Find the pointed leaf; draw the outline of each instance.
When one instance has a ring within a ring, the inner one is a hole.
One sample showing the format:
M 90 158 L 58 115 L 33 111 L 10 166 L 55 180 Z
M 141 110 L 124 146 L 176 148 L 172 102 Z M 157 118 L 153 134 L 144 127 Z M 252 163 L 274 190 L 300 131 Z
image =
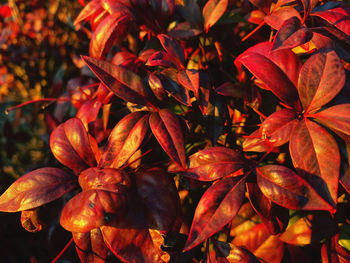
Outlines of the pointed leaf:
M 69 192 L 77 186 L 76 177 L 73 175 L 61 169 L 47 167 L 35 170 L 24 175 L 15 181 L 0 197 L 0 211 L 7 212 L 16 212 L 30 209 L 38 207 L 55 200 L 61 197 L 65 194 Z
M 94 14 L 102 11 L 101 0 L 92 0 L 85 6 L 79 14 L 77 18 L 75 19 L 74 24 L 76 26 L 82 21 L 87 19 L 94 15 Z
M 296 112 L 288 109 L 283 109 L 276 112 L 271 115 L 266 119 L 264 121 L 261 125 L 259 131 L 262 137 L 267 139 L 274 147 L 280 146 L 288 142 L 291 134 L 298 121 L 297 120 Z
M 164 34 L 161 34 L 157 36 L 163 47 L 170 56 L 177 62 L 176 64 L 180 67 L 184 67 L 185 63 L 185 55 L 183 47 L 174 39 Z
M 336 105 L 328 108 L 312 115 L 319 122 L 323 124 L 334 131 L 343 133 L 349 136 L 350 134 L 350 104 L 339 104 L 341 105 Z
M 244 197 L 244 189 L 245 177 L 230 177 L 218 181 L 209 187 L 200 200 L 197 206 L 188 239 L 184 250 L 189 250 L 198 245 L 220 230 L 233 219 L 242 204 Z
M 246 248 L 236 246 L 230 243 L 227 243 L 215 240 L 214 243 L 214 247 L 216 254 L 216 259 L 218 263 L 258 263 L 260 262 L 252 253 L 245 249 Z
M 313 16 L 317 16 L 320 17 L 343 32 L 349 36 L 350 34 L 350 6 L 348 5 L 342 7 L 342 6 L 335 8 L 323 11 L 316 12 L 312 13 Z
M 123 41 L 127 34 L 129 30 L 131 24 L 133 20 L 133 18 L 126 8 L 124 11 L 121 11 L 112 15 L 109 15 L 98 25 L 91 38 L 90 45 L 90 55 L 96 58 L 100 58 L 108 52 L 113 43 L 118 44 Z
M 53 154 L 56 158 L 60 162 L 70 168 L 78 174 L 79 173 L 90 166 L 96 166 L 96 161 L 95 156 L 91 146 L 88 134 L 83 124 L 80 119 L 76 118 L 72 118 L 57 127 L 52 133 L 50 137 L 50 147 Z
M 184 144 L 184 140 L 181 126 L 178 117 L 168 109 L 163 109 L 158 112 L 155 112 L 150 115 L 149 122 L 152 132 L 161 146 L 171 159 L 177 163 L 180 167 L 185 168 L 186 166 L 186 158 Z
M 147 66 L 159 66 L 167 68 L 177 68 L 176 64 L 178 64 L 174 60 L 170 55 L 163 51 L 158 51 L 154 53 L 148 58 L 148 59 L 146 63 Z
M 300 19 L 298 20 L 302 20 L 302 19 L 299 12 L 294 7 L 290 6 L 282 6 L 284 7 L 279 8 L 271 14 L 264 17 L 264 21 L 270 26 L 274 29 L 278 30 L 281 29 L 282 26 L 284 22 L 290 18 L 295 16 L 296 17 Z
M 227 8 L 228 4 L 228 0 L 210 0 L 208 1 L 207 1 L 203 9 L 204 26 L 204 30 L 208 33 L 209 28 L 213 26 L 220 18 L 225 12 Z
M 278 50 L 284 48 L 290 49 L 301 45 L 306 43 L 310 41 L 313 35 L 313 34 L 311 30 L 302 26 L 301 22 L 298 18 L 294 16 L 285 21 L 277 33 L 274 39 L 272 50 Z
M 312 187 L 300 176 L 290 169 L 286 167 L 278 165 L 268 165 L 256 168 L 257 174 L 257 182 L 259 187 L 263 194 L 274 202 L 284 207 L 295 210 L 325 210 L 329 209 L 329 206 L 325 206 L 323 201 Z
M 143 86 L 141 78 L 130 70 L 117 66 L 105 61 L 95 59 L 90 57 L 84 56 L 83 59 L 88 66 L 100 80 L 105 85 L 119 97 L 127 101 L 138 104 L 143 105 L 147 105 L 148 103 L 146 99 L 147 93 Z
M 195 94 L 198 94 L 199 88 L 199 72 L 196 70 L 185 70 L 183 71 L 179 71 L 177 75 L 177 78 L 180 84 L 186 88 L 187 90 L 191 91 Z
M 256 130 L 248 136 L 247 135 L 245 139 L 243 142 L 243 150 L 246 151 L 251 152 L 249 151 L 257 152 L 261 152 L 274 151 L 273 149 L 275 148 L 273 144 L 268 141 L 270 140 L 268 140 L 261 135 L 260 130 L 259 128 L 258 130 Z
M 339 175 L 340 159 L 338 146 L 334 138 L 323 128 L 314 122 L 307 119 L 304 119 L 298 123 L 291 136 L 290 141 L 289 148 L 294 167 L 297 169 L 298 174 L 302 176 L 317 192 L 324 201 L 325 205 L 329 209 L 336 206 Z
M 149 127 L 148 121 L 149 115 L 144 112 L 135 112 L 129 114 L 125 117 L 115 126 L 110 135 L 108 139 L 107 144 L 98 165 L 101 168 L 109 167 L 112 168 L 119 168 L 136 152 L 143 142 L 144 138 L 148 131 Z
M 144 208 L 145 211 L 148 218 L 148 223 L 150 228 L 159 230 L 163 232 L 174 231 L 178 231 L 176 224 L 178 221 L 180 214 L 180 199 L 173 179 L 164 171 L 158 168 L 155 168 L 137 173 L 135 178 L 136 180 L 137 192 L 140 198 L 140 202 Z
M 76 117 L 80 119 L 83 123 L 86 128 L 87 128 L 89 123 L 95 121 L 98 115 L 100 109 L 102 105 L 98 100 L 88 100 L 80 107 L 76 115 Z
M 60 219 L 60 223 L 62 227 L 71 232 L 75 232 L 84 233 L 108 223 L 114 218 L 118 218 L 125 212 L 126 198 L 125 193 L 116 193 L 100 190 L 86 190 L 73 197 L 65 206 L 62 211 Z
M 343 65 L 338 56 L 333 50 L 326 53 L 318 53 L 310 57 L 304 64 L 301 69 L 298 82 L 298 91 L 304 110 L 310 112 L 317 109 L 332 100 L 340 91 L 343 87 L 345 82 L 345 74 Z
M 235 246 L 243 247 L 248 250 L 264 262 L 275 263 L 280 263 L 283 257 L 283 253 L 284 247 L 283 243 L 279 239 L 279 235 L 270 235 L 266 228 L 264 224 L 259 224 L 234 238 L 232 242 Z
M 212 147 L 197 152 L 189 157 L 189 167 L 182 175 L 201 181 L 213 181 L 219 179 L 235 172 L 244 167 L 245 163 L 243 159 L 238 153 L 231 149 L 223 147 Z

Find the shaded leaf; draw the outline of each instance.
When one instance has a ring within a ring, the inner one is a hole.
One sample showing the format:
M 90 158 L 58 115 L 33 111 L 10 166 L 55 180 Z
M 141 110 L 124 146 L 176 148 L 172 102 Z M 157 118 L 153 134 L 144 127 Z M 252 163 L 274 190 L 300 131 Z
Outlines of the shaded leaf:
M 340 157 L 337 143 L 333 137 L 323 128 L 314 122 L 307 119 L 304 119 L 298 123 L 291 136 L 290 141 L 289 148 L 294 167 L 296 168 L 298 174 L 302 176 L 317 192 L 324 201 L 325 208 L 331 209 L 336 206 L 339 175 Z
M 232 220 L 238 211 L 243 201 L 245 188 L 244 185 L 245 181 L 245 177 L 229 177 L 215 182 L 204 194 L 197 205 L 188 239 L 185 246 L 185 250 L 189 250 L 198 245 L 205 240 L 222 229 L 227 224 Z
M 209 28 L 213 26 L 220 18 L 223 15 L 227 8 L 228 4 L 228 0 L 210 0 L 208 1 L 207 1 L 203 9 L 204 29 L 207 33 L 209 29 Z
M 134 112 L 129 114 L 121 120 L 118 123 L 111 132 L 99 163 L 97 167 L 103 168 L 107 167 L 114 168 L 118 168 L 122 166 L 138 149 L 141 145 L 148 131 L 149 127 L 148 121 L 149 115 L 144 112 L 138 111 L 140 112 Z
M 350 251 L 345 249 L 341 246 L 339 244 L 339 235 L 337 234 L 332 237 L 332 238 L 327 240 L 322 246 L 321 251 L 322 262 L 325 263 L 346 263 L 350 261 Z
M 284 48 L 290 49 L 301 45 L 306 43 L 310 41 L 313 35 L 311 30 L 302 26 L 301 22 L 298 17 L 293 16 L 284 22 L 280 29 L 278 31 L 273 41 L 272 50 L 276 50 Z
M 158 51 L 154 53 L 148 58 L 146 65 L 149 66 L 159 66 L 168 68 L 169 67 L 173 68 L 177 68 L 176 63 L 172 57 L 165 52 L 163 51 Z
M 35 208 L 55 200 L 61 197 L 65 194 L 69 192 L 77 186 L 76 177 L 73 175 L 61 169 L 57 168 L 46 167 L 35 170 L 24 175 L 15 181 L 0 197 L 0 211 L 7 212 L 16 212 Z
M 163 232 L 174 231 L 178 231 L 179 217 L 181 213 L 180 208 L 180 199 L 173 179 L 164 171 L 158 168 L 154 168 L 139 172 L 136 175 L 136 180 L 137 192 L 140 198 L 140 202 L 143 206 L 148 218 L 148 223 L 150 228 L 159 230 Z
M 34 208 L 36 209 L 25 210 L 21 212 L 21 224 L 23 228 L 30 232 L 37 232 L 42 230 L 45 225 L 40 219 L 39 217 L 39 213 L 38 208 Z
M 306 112 L 310 112 L 317 109 L 332 100 L 339 92 L 343 88 L 345 81 L 345 74 L 343 66 L 337 54 L 333 50 L 326 53 L 317 53 L 310 57 L 304 64 L 301 69 L 298 84 L 298 90 L 301 102 L 303 107 Z
M 261 223 L 261 221 L 259 217 L 255 212 L 250 202 L 247 202 L 242 205 L 237 214 L 233 219 L 230 224 L 231 224 L 230 236 L 236 236 L 246 231 L 255 225 L 259 223 Z M 250 183 L 246 183 L 247 187 L 247 191 L 250 188 L 248 188 L 250 184 Z
M 185 70 L 183 71 L 179 71 L 177 75 L 178 80 L 180 84 L 186 88 L 187 90 L 191 91 L 195 94 L 198 94 L 199 90 L 199 72 L 196 70 Z
M 300 19 L 298 20 L 302 20 L 302 19 L 299 12 L 293 7 L 287 6 L 285 6 L 280 8 L 275 11 L 270 15 L 265 16 L 264 19 L 265 22 L 274 29 L 279 30 L 282 26 L 284 22 L 292 17 L 296 17 Z
M 183 68 L 185 64 L 185 54 L 183 49 L 181 45 L 174 39 L 164 34 L 161 34 L 157 36 L 163 47 L 166 51 L 177 63 L 176 62 L 177 66 L 178 66 Z
M 146 97 L 147 97 L 147 93 L 143 85 L 141 78 L 130 70 L 117 66 L 105 61 L 95 59 L 87 56 L 83 56 L 84 61 L 105 86 L 115 93 L 115 95 L 127 101 L 138 104 L 143 105 L 147 105 L 148 103 Z
M 215 240 L 214 243 L 214 247 L 216 254 L 216 262 L 221 263 L 258 263 L 260 262 L 252 253 L 245 249 L 246 248 L 236 246 L 230 243 L 227 243 Z
M 163 109 L 158 112 L 155 112 L 150 115 L 149 122 L 152 132 L 161 146 L 171 159 L 177 163 L 181 168 L 186 168 L 186 158 L 184 144 L 184 140 L 181 126 L 178 117 L 168 109 Z

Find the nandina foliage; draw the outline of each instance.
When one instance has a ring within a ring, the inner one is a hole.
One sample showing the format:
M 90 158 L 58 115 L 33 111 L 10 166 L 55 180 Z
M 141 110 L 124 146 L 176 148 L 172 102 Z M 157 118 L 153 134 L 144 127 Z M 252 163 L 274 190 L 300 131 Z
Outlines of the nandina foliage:
M 122 262 L 274 262 L 350 262 L 349 204 L 350 184 L 350 118 L 349 75 L 350 5 L 344 2 L 265 0 L 236 1 L 218 0 L 201 1 L 92 0 L 80 2 L 83 7 L 74 24 L 78 29 L 85 30 L 91 38 L 89 50 L 81 56 L 82 74 L 89 75 L 90 83 L 84 84 L 83 75 L 70 93 L 72 105 L 78 110 L 59 124 L 47 111 L 48 125 L 51 129 L 50 146 L 52 153 L 60 164 L 60 168 L 47 167 L 32 171 L 19 178 L 0 197 L 0 210 L 6 212 L 22 212 L 22 225 L 32 232 L 43 229 L 36 209 L 61 197 L 66 201 L 60 215 L 60 226 L 71 232 L 77 253 L 82 262 L 104 262 L 114 257 Z

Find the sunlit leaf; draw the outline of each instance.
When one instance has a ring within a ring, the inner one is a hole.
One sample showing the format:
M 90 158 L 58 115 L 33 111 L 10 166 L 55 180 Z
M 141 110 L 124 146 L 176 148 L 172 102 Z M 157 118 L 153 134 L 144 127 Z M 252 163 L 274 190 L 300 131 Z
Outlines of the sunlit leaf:
M 35 170 L 24 175 L 15 181 L 0 197 L 0 211 L 9 212 L 14 212 L 26 210 L 38 207 L 55 200 L 61 197 L 65 194 L 69 192 L 77 186 L 77 182 L 75 176 L 61 169 L 55 168 L 48 167 Z
M 220 18 L 223 15 L 227 8 L 228 4 L 228 0 L 210 0 L 208 1 L 207 1 L 203 9 L 204 26 L 204 30 L 208 33 L 209 28 L 213 26 Z

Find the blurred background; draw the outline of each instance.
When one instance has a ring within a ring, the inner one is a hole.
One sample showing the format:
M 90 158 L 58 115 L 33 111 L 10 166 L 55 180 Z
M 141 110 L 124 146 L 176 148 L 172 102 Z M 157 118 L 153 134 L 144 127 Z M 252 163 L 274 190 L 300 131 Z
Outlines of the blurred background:
M 4 192 L 16 178 L 38 167 L 52 166 L 55 162 L 49 150 L 49 133 L 55 126 L 55 120 L 61 120 L 75 113 L 69 103 L 64 102 L 65 94 L 69 80 L 79 75 L 80 54 L 88 54 L 88 31 L 77 31 L 72 24 L 82 7 L 77 1 L 67 0 L 12 0 L 6 1 L 0 0 L 0 194 Z M 30 233 L 22 228 L 20 220 L 20 213 L 0 213 L 0 262 L 50 262 L 63 248 L 70 238 L 69 234 L 64 231 L 56 224 L 52 227 L 36 233 Z M 40 211 L 48 218 L 55 213 L 61 204 L 54 202 Z M 63 260 L 69 258 L 78 261 L 73 245 L 59 262 L 73 262 Z M 16 109 L 10 108 L 25 102 L 34 102 Z M 58 98 L 64 98 L 58 102 L 50 99 L 42 102 L 41 98 Z

